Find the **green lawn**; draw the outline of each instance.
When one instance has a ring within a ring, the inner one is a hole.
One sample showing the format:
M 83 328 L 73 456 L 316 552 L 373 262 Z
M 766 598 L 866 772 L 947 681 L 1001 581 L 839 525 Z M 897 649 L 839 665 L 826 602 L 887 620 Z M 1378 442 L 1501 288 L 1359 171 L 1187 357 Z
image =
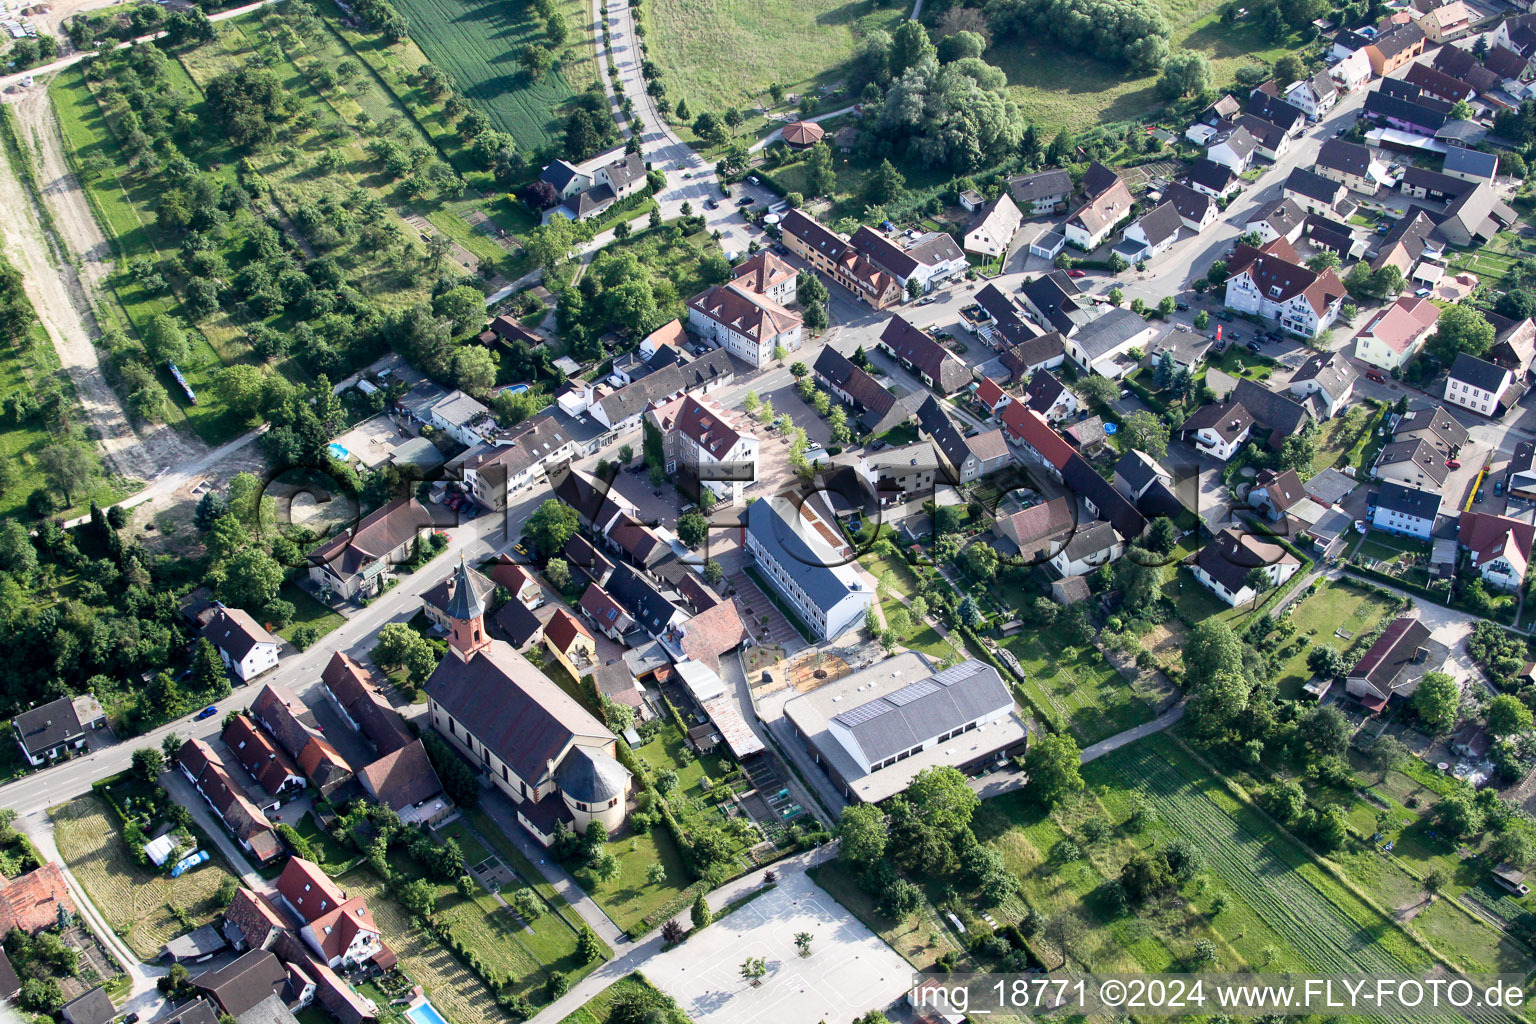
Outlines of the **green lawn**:
M 1290 616 L 1298 637 L 1308 637 L 1314 646 L 1326 644 L 1348 656 L 1357 656 L 1364 652 L 1355 650 L 1361 637 L 1371 632 L 1395 611 L 1393 603 L 1345 580 L 1322 585 L 1312 596 L 1300 598 L 1291 608 Z M 1307 665 L 1309 649 L 1292 655 L 1280 664 L 1276 679 L 1282 697 L 1293 699 L 1297 697 L 1301 686 L 1313 675 Z M 1348 637 L 1336 636 L 1338 630 L 1348 633 Z
M 1009 96 L 1048 139 L 1061 129 L 1080 130 L 1101 123 L 1139 119 L 1163 104 L 1156 92 L 1156 74 L 1128 78 L 1119 67 L 1079 53 L 1068 51 L 1053 43 L 998 39 L 983 58 L 1003 69 L 1009 80 Z M 1218 0 L 1163 0 L 1164 13 L 1174 30 L 1170 51 L 1195 50 L 1210 58 L 1216 89 L 1230 87 L 1238 68 L 1248 64 L 1271 63 L 1288 50 L 1267 41 L 1253 18 L 1232 27 L 1220 24 Z
M 640 995 L 651 1005 L 662 1006 L 670 1004 L 671 1000 L 652 985 L 637 971 L 615 982 L 562 1020 L 559 1024 L 609 1024 L 612 1006 L 618 997 L 625 994 Z M 671 1021 L 685 1022 L 689 1019 L 680 1015 L 666 1018 Z
M 283 639 L 291 641 L 294 632 L 298 627 L 306 625 L 313 627 L 323 636 L 346 622 L 344 617 L 318 601 L 302 588 L 293 582 L 286 582 L 279 591 L 279 598 L 293 603 L 295 610 L 294 616 L 290 624 L 277 632 Z
M 650 57 L 664 70 L 668 98 L 674 103 L 685 98 L 690 108 L 699 112 L 771 105 L 767 87 L 777 82 L 787 93 L 805 95 L 847 79 L 846 63 L 866 33 L 876 29 L 891 32 L 908 11 L 905 4 L 886 6 L 825 0 L 650 0 L 639 10 L 645 24 Z
M 1316 438 L 1316 452 L 1311 468 L 1312 475 L 1332 467 L 1341 468 L 1351 464 L 1361 471 L 1373 455 L 1374 430 L 1383 412 L 1369 405 L 1362 404 L 1351 406 L 1345 416 L 1332 418 Z
M 535 83 L 520 66 L 519 55 L 528 44 L 548 45 L 542 22 L 530 4 L 511 4 L 490 0 L 400 0 L 399 9 L 409 20 L 411 35 L 428 59 L 449 74 L 466 99 L 489 116 L 495 128 L 513 134 L 521 151 L 531 151 L 563 139 L 561 120 L 574 96 L 598 80 L 593 64 L 590 7 L 581 2 L 552 5 L 566 15 L 570 35 L 561 52 L 561 63 Z
M 1018 659 L 1027 679 L 1022 686 L 1056 726 L 1069 729 L 1082 747 L 1152 719 L 1153 708 L 1133 691 L 1130 685 L 1091 644 L 1080 649 L 1064 649 L 1036 631 L 1026 630 L 1001 642 Z

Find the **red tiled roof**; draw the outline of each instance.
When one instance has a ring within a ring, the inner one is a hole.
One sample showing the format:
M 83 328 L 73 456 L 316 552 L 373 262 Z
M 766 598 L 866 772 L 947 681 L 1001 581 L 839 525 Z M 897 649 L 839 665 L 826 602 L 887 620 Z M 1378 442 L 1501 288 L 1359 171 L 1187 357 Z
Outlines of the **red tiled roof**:
M 998 403 L 1008 396 L 1001 386 L 994 380 L 985 377 L 980 381 L 976 394 L 977 399 L 990 409 L 995 409 Z
M 1396 299 L 1394 303 L 1376 315 L 1361 333 L 1373 337 L 1400 354 L 1406 351 L 1412 342 L 1435 325 L 1439 316 L 1439 308 L 1427 299 L 1407 296 Z
M 555 649 L 564 654 L 568 654 L 578 635 L 586 637 L 589 642 L 596 643 L 590 632 L 578 618 L 562 607 L 556 609 L 554 616 L 545 625 L 545 640 Z
M 1074 453 L 1072 446 L 1054 430 L 1040 414 L 1019 402 L 1011 402 L 1003 409 L 1002 418 L 1005 431 L 1016 440 L 1032 447 L 1049 463 L 1058 470 L 1064 467 Z
M 59 864 L 50 862 L 9 882 L 0 877 L 0 934 L 8 933 L 12 927 L 31 934 L 58 924 L 60 908 L 73 917 L 77 913 Z
M 295 856 L 289 859 L 277 881 L 276 888 L 306 921 L 312 921 L 326 914 L 346 900 L 344 891 L 331 880 L 316 863 Z
M 1536 537 L 1536 526 L 1507 517 L 1467 511 L 1460 516 L 1458 527 L 1458 543 L 1470 550 L 1475 565 L 1479 568 L 1502 557 L 1509 561 L 1517 576 L 1523 576 L 1528 563 L 1533 541 Z
M 266 896 L 242 887 L 237 892 L 225 912 L 226 925 L 232 926 L 238 930 L 245 944 L 254 948 L 264 947 L 271 931 L 286 928 L 288 924 Z
M 298 768 L 284 751 L 280 748 L 244 714 L 236 715 L 223 732 L 222 738 L 240 764 L 257 782 L 268 795 L 276 795 L 290 778 L 299 775 Z M 346 657 L 338 652 L 337 657 Z
M 684 633 L 680 645 L 689 658 L 707 665 L 718 674 L 720 655 L 737 647 L 748 637 L 734 599 L 722 602 L 709 609 L 694 616 L 683 625 Z
M 322 954 L 328 961 L 341 955 L 360 932 L 379 934 L 379 930 L 363 897 L 354 897 L 324 915 L 313 920 L 306 929 L 320 945 Z

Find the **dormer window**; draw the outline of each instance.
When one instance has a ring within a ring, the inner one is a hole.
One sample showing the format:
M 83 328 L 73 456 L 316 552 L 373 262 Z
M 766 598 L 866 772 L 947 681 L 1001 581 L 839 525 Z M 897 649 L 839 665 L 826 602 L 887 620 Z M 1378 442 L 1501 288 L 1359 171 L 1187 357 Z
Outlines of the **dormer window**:
M 1282 292 L 1281 287 L 1277 285 L 1272 285 L 1269 290 L 1271 298 L 1279 298 Z

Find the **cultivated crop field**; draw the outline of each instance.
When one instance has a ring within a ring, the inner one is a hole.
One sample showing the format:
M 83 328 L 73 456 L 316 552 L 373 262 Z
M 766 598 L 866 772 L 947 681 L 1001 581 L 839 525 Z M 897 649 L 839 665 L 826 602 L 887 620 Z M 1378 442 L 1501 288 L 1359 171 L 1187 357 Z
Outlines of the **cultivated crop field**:
M 597 81 L 589 7 L 578 0 L 553 5 L 566 16 L 570 31 L 558 65 L 536 82 L 529 79 L 518 62 L 521 51 L 530 44 L 546 44 L 543 24 L 529 4 L 482 0 L 400 0 L 399 9 L 409 19 L 411 36 L 431 62 L 449 74 L 466 99 L 486 113 L 497 129 L 510 133 L 524 152 L 561 141 L 561 118 L 573 98 Z
M 893 31 L 908 9 L 903 5 L 884 7 L 830 0 L 649 0 L 639 10 L 646 26 L 649 57 L 661 66 L 671 102 L 685 98 L 693 111 L 722 111 L 730 107 L 748 108 L 767 103 L 767 86 L 777 82 L 790 94 L 806 94 L 842 81 L 843 64 L 852 56 L 863 36 L 874 29 Z
M 82 796 L 49 812 L 54 824 L 54 838 L 60 854 L 108 925 L 121 935 L 135 954 L 145 961 L 156 961 L 166 941 L 216 919 L 223 910 L 213 898 L 220 883 L 231 875 L 216 850 L 210 851 L 214 859 L 174 880 L 139 866 L 131 859 L 114 815 L 102 800 L 94 796 Z M 179 908 L 183 922 L 171 907 Z

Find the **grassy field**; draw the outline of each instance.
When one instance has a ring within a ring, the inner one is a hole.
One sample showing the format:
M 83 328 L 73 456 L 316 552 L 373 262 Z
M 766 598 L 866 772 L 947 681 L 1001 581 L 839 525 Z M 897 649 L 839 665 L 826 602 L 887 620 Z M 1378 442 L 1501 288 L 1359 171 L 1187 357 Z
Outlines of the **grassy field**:
M 991 47 L 983 58 L 1003 69 L 1008 76 L 1009 94 L 1026 118 L 1036 123 L 1047 137 L 1059 129 L 1080 130 L 1098 123 L 1138 119 L 1163 104 L 1155 89 L 1157 76 L 1127 77 L 1115 66 L 1044 43 L 1003 40 Z M 1163 0 L 1164 13 L 1173 29 L 1170 51 L 1191 50 L 1204 53 L 1210 60 L 1217 90 L 1230 86 L 1240 66 L 1272 62 L 1288 50 L 1288 46 L 1269 43 L 1253 19 L 1231 26 L 1221 25 L 1217 0 Z
M 104 919 L 142 960 L 155 962 L 167 940 L 218 918 L 223 909 L 212 899 L 221 881 L 231 876 L 220 854 L 211 849 L 212 860 L 174 880 L 136 864 L 131 858 L 115 817 L 101 798 L 85 795 L 50 811 L 60 855 Z
M 322 636 L 343 624 L 346 619 L 321 603 L 300 587 L 292 583 L 285 583 L 279 593 L 279 597 L 292 603 L 296 609 L 291 624 L 276 632 L 284 639 L 290 640 L 297 627 L 308 625 L 316 628 Z
M 863 36 L 873 29 L 892 31 L 909 10 L 905 4 L 886 7 L 827 0 L 650 0 L 640 10 L 646 27 L 650 58 L 664 70 L 668 97 L 674 104 L 684 97 L 694 111 L 769 106 L 768 85 L 778 83 L 790 94 L 806 94 L 843 80 L 843 65 L 852 55 Z
M 639 973 L 635 972 L 615 982 L 562 1020 L 559 1024 L 609 1024 L 612 1006 L 618 997 L 626 993 L 641 994 L 659 1005 L 666 998 Z M 682 1016 L 679 1020 L 688 1020 Z
M 1057 726 L 1068 728 L 1082 747 L 1153 718 L 1153 709 L 1133 691 L 1129 684 L 1092 645 L 1075 651 L 1058 649 L 1034 631 L 1027 629 L 1001 642 L 1018 659 L 1026 675 L 1024 687 L 1036 704 L 1049 711 Z
M 950 927 L 942 921 L 932 904 L 925 900 L 918 912 L 900 921 L 892 921 L 877 910 L 874 898 L 861 887 L 855 874 L 839 861 L 832 860 L 811 869 L 808 873 L 816 883 L 878 935 L 894 950 L 915 967 L 925 970 L 932 967 L 938 956 L 953 952 L 965 955 L 965 950 Z
M 1361 587 L 1342 580 L 1321 586 L 1313 595 L 1299 599 L 1289 612 L 1299 637 L 1308 637 L 1314 646 L 1326 644 L 1346 655 L 1359 656 L 1363 651 L 1356 650 L 1360 638 L 1373 630 L 1392 614 L 1394 607 L 1387 599 L 1367 592 Z M 1280 665 L 1276 679 L 1282 697 L 1293 699 L 1297 697 L 1301 686 L 1313 675 L 1306 662 L 1310 649 L 1293 655 Z M 1341 630 L 1350 635 L 1344 638 L 1336 634 Z
M 511 4 L 490 0 L 400 0 L 399 9 L 409 19 L 411 35 L 429 61 L 449 74 L 467 100 L 485 112 L 496 128 L 513 135 L 524 152 L 559 141 L 562 133 L 561 118 L 573 98 L 597 81 L 589 7 L 578 0 L 553 5 L 566 16 L 570 32 L 558 65 L 537 82 L 530 80 L 517 60 L 526 45 L 547 43 L 542 22 L 529 4 Z

